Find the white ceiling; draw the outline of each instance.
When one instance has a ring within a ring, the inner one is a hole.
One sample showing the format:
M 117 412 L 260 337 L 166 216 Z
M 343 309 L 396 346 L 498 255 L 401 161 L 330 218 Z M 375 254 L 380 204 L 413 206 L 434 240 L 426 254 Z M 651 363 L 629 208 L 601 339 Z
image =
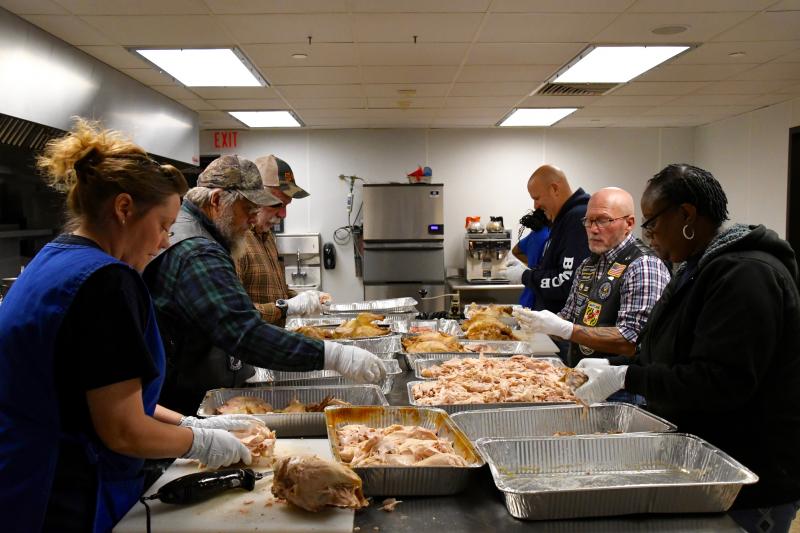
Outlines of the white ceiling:
M 492 127 L 515 107 L 581 107 L 555 127 L 697 126 L 800 96 L 800 0 L 137 0 L 0 0 L 1 6 L 199 113 L 202 129 L 243 127 L 224 111 L 235 110 L 292 109 L 310 128 L 415 127 Z M 589 44 L 688 43 L 696 48 L 604 96 L 530 96 L 540 85 Z M 125 50 L 132 46 L 238 46 L 272 85 L 264 88 L 186 88 Z M 679 35 L 656 35 L 650 30 L 665 25 L 683 25 L 689 28 Z M 297 52 L 309 55 L 304 61 L 291 58 Z

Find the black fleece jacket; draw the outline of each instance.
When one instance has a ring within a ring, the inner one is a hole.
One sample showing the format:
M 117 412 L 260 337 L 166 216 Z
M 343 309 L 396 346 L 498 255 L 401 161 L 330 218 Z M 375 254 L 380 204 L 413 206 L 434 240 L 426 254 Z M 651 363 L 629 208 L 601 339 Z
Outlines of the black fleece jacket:
M 679 431 L 692 433 L 714 444 L 755 472 L 761 478 L 758 483 L 743 488 L 734 504 L 736 508 L 766 507 L 800 499 L 800 298 L 797 285 L 798 267 L 792 248 L 774 232 L 762 226 L 735 225 L 715 238 L 700 259 L 696 271 L 679 287 L 680 271 L 673 279 L 654 308 L 640 338 L 638 358 L 626 373 L 625 390 L 646 396 L 649 410 L 677 424 Z
M 522 283 L 535 293 L 535 310 L 546 309 L 554 313 L 561 311 L 567 299 L 572 283 L 572 274 L 589 254 L 587 234 L 580 220 L 585 217 L 587 206 L 590 196 L 580 187 L 566 201 L 555 218 L 541 260 L 537 266 L 523 273 Z

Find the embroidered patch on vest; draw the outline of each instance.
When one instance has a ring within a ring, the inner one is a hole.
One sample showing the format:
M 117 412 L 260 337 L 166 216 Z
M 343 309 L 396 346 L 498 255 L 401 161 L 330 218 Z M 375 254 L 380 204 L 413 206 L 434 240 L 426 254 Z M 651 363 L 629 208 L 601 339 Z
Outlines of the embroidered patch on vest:
M 584 281 L 579 281 L 577 291 L 579 294 L 586 295 L 589 293 L 591 286 L 590 284 Z
M 586 308 L 583 319 L 583 323 L 588 326 L 593 327 L 597 324 L 602 307 L 601 304 L 595 302 L 589 301 Z
M 612 286 L 610 282 L 605 282 L 600 285 L 598 291 L 598 295 L 602 300 L 606 300 L 609 296 L 611 294 L 611 290 Z
M 586 267 L 582 269 L 580 275 L 579 280 L 584 281 L 591 281 L 593 277 L 597 267 L 593 266 L 591 267 Z
M 615 262 L 608 271 L 608 275 L 617 278 L 619 278 L 625 270 L 627 265 L 621 264 Z
M 594 354 L 595 350 L 590 348 L 583 345 L 579 345 L 579 348 L 582 354 L 588 356 Z

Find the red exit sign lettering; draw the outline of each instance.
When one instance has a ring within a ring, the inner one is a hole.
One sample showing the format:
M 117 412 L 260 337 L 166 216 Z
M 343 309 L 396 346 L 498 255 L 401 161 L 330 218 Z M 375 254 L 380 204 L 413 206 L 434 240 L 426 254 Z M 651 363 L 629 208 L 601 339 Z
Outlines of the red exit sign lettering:
M 214 131 L 214 148 L 237 148 L 237 143 L 238 131 Z

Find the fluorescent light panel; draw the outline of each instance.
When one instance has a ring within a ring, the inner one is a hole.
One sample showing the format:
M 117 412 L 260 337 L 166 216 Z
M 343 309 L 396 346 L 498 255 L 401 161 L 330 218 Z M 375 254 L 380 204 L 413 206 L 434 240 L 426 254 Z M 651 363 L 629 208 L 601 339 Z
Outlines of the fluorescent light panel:
M 232 111 L 228 113 L 250 127 L 301 127 L 301 125 L 291 113 L 287 111 Z
M 599 46 L 594 48 L 554 80 L 555 83 L 624 83 L 636 77 L 688 49 L 688 46 Z
M 557 122 L 577 110 L 577 108 L 518 108 L 503 121 L 500 125 L 501 127 L 516 126 L 549 126 Z
M 256 76 L 244 59 L 231 48 L 221 49 L 137 49 L 136 52 L 188 87 L 239 87 L 243 86 L 248 87 L 261 86 L 266 84 Z

